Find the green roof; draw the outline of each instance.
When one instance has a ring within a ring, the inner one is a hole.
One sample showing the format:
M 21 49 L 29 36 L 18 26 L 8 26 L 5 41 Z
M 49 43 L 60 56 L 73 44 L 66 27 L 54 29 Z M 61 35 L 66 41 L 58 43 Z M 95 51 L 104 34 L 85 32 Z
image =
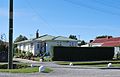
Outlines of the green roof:
M 14 44 L 18 44 L 25 43 L 31 42 L 31 40 L 26 40 L 22 41 L 14 43 Z
M 67 37 L 61 36 L 57 36 L 57 37 L 50 35 L 45 35 L 41 36 L 38 38 L 33 39 L 29 40 L 27 40 L 15 43 L 16 44 L 26 43 L 34 41 L 76 41 L 78 40 L 71 39 Z
M 52 40 L 52 39 L 56 37 L 54 36 L 48 35 L 45 35 L 41 36 L 35 40 L 47 41 L 48 40 Z
M 59 36 L 54 38 L 51 40 L 55 40 L 64 41 L 76 41 L 78 40 L 71 39 L 67 37 L 61 36 Z

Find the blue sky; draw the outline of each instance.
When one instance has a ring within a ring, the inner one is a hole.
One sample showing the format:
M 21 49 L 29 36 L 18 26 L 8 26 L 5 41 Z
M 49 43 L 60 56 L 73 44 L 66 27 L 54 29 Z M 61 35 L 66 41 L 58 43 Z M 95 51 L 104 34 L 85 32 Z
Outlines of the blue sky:
M 38 28 L 39 30 L 40 35 L 48 34 L 58 36 L 64 36 L 68 37 L 70 34 L 75 35 L 79 38 L 83 40 L 88 41 L 95 38 L 96 36 L 103 35 L 111 35 L 115 37 L 119 37 L 120 35 L 120 29 L 119 31 L 120 25 L 120 1 L 118 0 L 14 0 L 14 39 L 21 34 L 28 37 L 29 38 L 35 37 L 35 33 Z M 8 25 L 9 27 L 8 20 L 8 4 L 9 6 L 8 0 L 0 0 L 0 34 L 1 34 L 5 33 L 7 37 L 8 35 Z M 8 36 L 7 39 L 8 41 Z

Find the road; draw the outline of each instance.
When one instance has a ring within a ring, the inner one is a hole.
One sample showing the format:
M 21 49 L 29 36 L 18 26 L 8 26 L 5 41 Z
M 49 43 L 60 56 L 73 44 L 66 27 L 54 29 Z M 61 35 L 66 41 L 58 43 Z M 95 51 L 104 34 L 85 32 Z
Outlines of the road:
M 28 74 L 20 73 L 14 73 L 16 74 L 12 73 L 0 73 L 0 77 L 120 77 L 120 69 L 101 69 L 88 67 L 74 66 L 65 65 L 65 66 L 58 65 L 53 62 L 41 62 L 43 63 L 29 61 L 28 62 L 35 65 L 43 65 L 47 67 L 51 67 L 54 71 L 50 73 L 32 73 Z M 25 62 L 27 62 L 26 60 Z

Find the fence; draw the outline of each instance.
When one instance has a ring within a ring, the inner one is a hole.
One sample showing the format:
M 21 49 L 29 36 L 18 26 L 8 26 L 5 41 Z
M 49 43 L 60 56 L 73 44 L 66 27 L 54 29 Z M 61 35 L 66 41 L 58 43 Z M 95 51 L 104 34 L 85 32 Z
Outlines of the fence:
M 99 60 L 111 60 L 113 58 L 114 54 L 114 48 L 112 47 L 54 47 L 53 52 L 53 60 L 56 61 L 84 61 Z

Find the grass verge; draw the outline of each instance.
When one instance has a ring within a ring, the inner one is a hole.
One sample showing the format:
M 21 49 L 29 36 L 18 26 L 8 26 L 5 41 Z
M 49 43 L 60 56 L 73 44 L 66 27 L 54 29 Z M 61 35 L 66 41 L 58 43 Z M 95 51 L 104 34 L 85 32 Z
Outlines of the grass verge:
M 88 61 L 86 62 L 73 62 L 72 61 L 73 65 L 78 65 L 87 66 L 100 67 L 106 67 L 108 63 L 112 63 L 112 67 L 120 67 L 120 61 Z M 69 65 L 71 63 L 67 61 L 60 61 L 55 63 L 58 63 L 56 64 L 63 65 Z
M 34 61 L 40 61 L 40 57 L 34 57 Z
M 39 72 L 39 68 L 37 67 L 33 67 L 31 68 L 30 66 L 29 68 L 25 68 L 17 69 L 0 69 L 0 72 L 4 72 L 15 73 L 32 73 Z M 45 71 L 42 73 L 50 73 L 52 70 L 53 72 L 53 70 L 49 68 L 45 68 Z
M 53 70 L 49 68 L 45 68 L 45 71 L 42 73 L 49 73 L 53 71 Z

